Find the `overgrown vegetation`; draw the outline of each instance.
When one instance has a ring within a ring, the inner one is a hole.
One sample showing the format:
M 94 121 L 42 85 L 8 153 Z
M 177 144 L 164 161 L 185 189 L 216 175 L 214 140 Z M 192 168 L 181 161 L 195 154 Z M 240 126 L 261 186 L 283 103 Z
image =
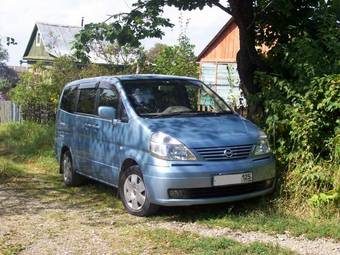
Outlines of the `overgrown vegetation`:
M 290 20 L 293 25 L 286 27 L 282 26 L 280 19 L 276 17 L 269 32 L 264 28 L 259 36 L 260 41 L 272 47 L 266 54 L 265 60 L 271 68 L 266 72 L 257 72 L 257 83 L 261 85 L 261 92 L 255 100 L 263 101 L 266 111 L 266 115 L 264 119 L 267 132 L 271 136 L 280 167 L 282 178 L 282 183 L 280 195 L 286 206 L 301 212 L 308 210 L 309 205 L 318 208 L 318 212 L 329 215 L 335 213 L 339 215 L 340 195 L 340 71 L 340 32 L 335 12 L 329 5 L 320 1 L 320 6 L 300 17 L 293 16 L 289 11 L 292 6 L 287 6 L 288 10 L 278 8 L 266 14 L 270 16 L 274 11 L 278 17 Z M 267 23 L 269 18 L 263 16 L 262 25 Z
M 21 123 L 16 123 L 4 124 L 0 125 L 0 141 L 1 149 L 8 153 L 12 154 L 21 159 L 30 159 L 34 157 L 42 156 L 54 158 L 54 138 L 55 132 L 54 125 L 42 124 L 37 124 L 39 123 L 25 121 Z

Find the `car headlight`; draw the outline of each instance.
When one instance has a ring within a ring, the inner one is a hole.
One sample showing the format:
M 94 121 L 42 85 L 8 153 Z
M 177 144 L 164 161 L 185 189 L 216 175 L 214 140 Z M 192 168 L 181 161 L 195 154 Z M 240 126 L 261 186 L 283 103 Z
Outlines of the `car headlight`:
M 271 151 L 267 137 L 265 134 L 262 134 L 259 139 L 258 143 L 256 145 L 254 150 L 254 154 L 255 156 L 259 155 L 266 154 L 270 153 Z
M 157 132 L 152 134 L 150 144 L 150 151 L 152 155 L 158 158 L 166 160 L 196 160 L 195 156 L 186 146 L 176 139 L 164 133 L 160 132 Z

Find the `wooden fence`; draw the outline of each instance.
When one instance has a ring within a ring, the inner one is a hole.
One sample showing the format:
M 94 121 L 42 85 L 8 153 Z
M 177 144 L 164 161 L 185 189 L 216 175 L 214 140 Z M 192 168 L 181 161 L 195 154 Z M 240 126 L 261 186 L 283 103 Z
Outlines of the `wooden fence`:
M 20 107 L 10 101 L 0 101 L 0 123 L 13 122 L 21 121 L 22 119 L 21 110 L 20 112 Z

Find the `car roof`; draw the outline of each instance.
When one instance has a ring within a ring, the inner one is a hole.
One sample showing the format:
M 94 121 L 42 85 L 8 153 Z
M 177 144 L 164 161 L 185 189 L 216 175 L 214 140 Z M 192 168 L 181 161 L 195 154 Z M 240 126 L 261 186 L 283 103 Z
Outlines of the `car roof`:
M 188 80 L 197 80 L 197 78 L 182 76 L 167 75 L 153 74 L 133 74 L 129 75 L 125 75 L 107 76 L 103 76 L 88 78 L 73 81 L 69 83 L 64 87 L 66 87 L 74 85 L 81 83 L 93 82 L 97 82 L 105 80 L 118 80 L 122 81 L 133 80 L 142 80 L 169 79 L 174 79 L 179 80 L 177 79 Z

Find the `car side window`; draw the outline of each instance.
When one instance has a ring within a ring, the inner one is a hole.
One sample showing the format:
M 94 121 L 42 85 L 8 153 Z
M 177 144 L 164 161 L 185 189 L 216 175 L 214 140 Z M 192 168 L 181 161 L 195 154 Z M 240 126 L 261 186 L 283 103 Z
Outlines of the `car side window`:
M 106 88 L 99 88 L 99 97 L 97 111 L 98 114 L 98 107 L 101 106 L 105 106 L 114 107 L 117 111 L 119 103 L 119 98 L 118 91 L 114 88 L 110 89 Z
M 77 87 L 75 86 L 71 87 L 68 87 L 64 89 L 64 92 L 61 101 L 60 108 L 65 111 L 72 113 L 75 111 L 76 100 L 77 92 Z
M 77 112 L 81 113 L 90 114 L 95 114 L 95 107 L 96 89 L 94 88 L 81 88 L 80 90 L 78 103 L 77 108 Z

